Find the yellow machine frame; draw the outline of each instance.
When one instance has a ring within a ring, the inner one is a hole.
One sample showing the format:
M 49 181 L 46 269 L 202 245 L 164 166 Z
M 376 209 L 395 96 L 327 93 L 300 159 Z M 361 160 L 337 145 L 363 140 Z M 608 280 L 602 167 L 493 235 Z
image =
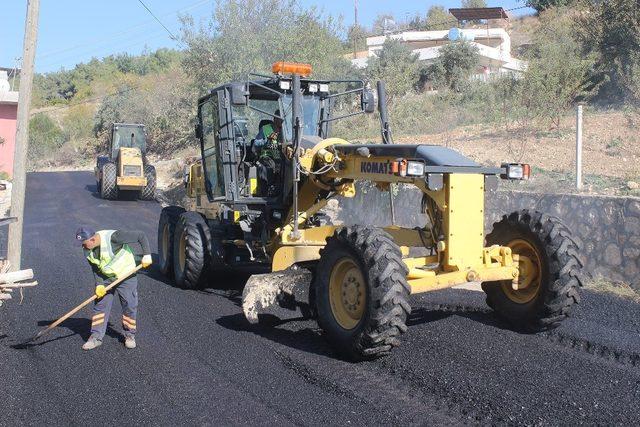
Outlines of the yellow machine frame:
M 119 189 L 126 190 L 139 190 L 147 185 L 147 181 L 144 175 L 144 169 L 142 156 L 140 150 L 136 148 L 126 147 L 121 147 L 120 150 L 118 165 L 118 174 L 116 182 Z M 139 176 L 124 176 L 124 166 L 139 166 L 141 175 Z
M 523 289 L 533 278 L 520 276 L 520 270 L 527 271 L 526 267 L 530 262 L 526 257 L 513 254 L 509 247 L 496 245 L 489 247 L 484 247 L 484 204 L 485 178 L 484 174 L 462 173 L 445 173 L 443 189 L 436 191 L 429 190 L 423 177 L 404 177 L 389 173 L 363 173 L 362 162 L 390 163 L 398 159 L 378 156 L 346 155 L 336 160 L 337 154 L 329 150 L 332 145 L 345 145 L 349 142 L 336 138 L 331 138 L 323 141 L 300 156 L 300 164 L 303 170 L 311 171 L 316 166 L 340 162 L 340 167 L 322 175 L 326 178 L 337 178 L 345 182 L 338 189 L 337 194 L 352 198 L 355 194 L 354 180 L 373 181 L 379 189 L 389 190 L 391 184 L 403 183 L 413 184 L 434 201 L 443 218 L 443 239 L 436 242 L 437 253 L 431 256 L 409 257 L 409 247 L 424 247 L 425 236 L 434 242 L 429 231 L 390 226 L 383 228 L 400 247 L 403 254 L 403 260 L 408 269 L 407 279 L 413 294 L 443 289 L 470 282 L 499 281 L 511 281 L 514 290 Z M 277 230 L 268 250 L 272 258 L 272 271 L 281 271 L 301 262 L 319 260 L 320 251 L 338 227 L 334 226 L 306 227 L 306 221 L 329 203 L 326 198 L 317 198 L 324 185 L 311 175 L 299 191 L 298 212 L 299 235 L 294 236 L 293 211 L 289 212 L 285 225 Z M 189 180 L 187 184 L 188 194 L 195 202 L 191 208 L 209 218 L 217 218 L 225 212 L 222 203 L 209 201 L 205 193 L 202 164 L 198 162 L 190 166 Z M 240 219 L 240 212 L 232 211 L 234 220 Z M 236 241 L 237 245 L 245 245 L 244 241 Z

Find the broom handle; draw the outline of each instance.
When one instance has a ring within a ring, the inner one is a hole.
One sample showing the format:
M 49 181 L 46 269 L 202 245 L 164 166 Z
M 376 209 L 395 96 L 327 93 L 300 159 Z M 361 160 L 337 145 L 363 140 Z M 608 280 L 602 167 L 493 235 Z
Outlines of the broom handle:
M 67 313 L 51 324 L 47 328 L 42 331 L 38 333 L 34 339 L 36 339 L 40 337 L 51 330 L 59 325 L 71 316 L 86 306 L 97 298 L 95 294 L 87 299 Z M 135 269 L 131 270 L 128 274 L 116 280 L 107 286 L 106 286 L 105 290 L 107 292 L 115 287 L 135 273 L 142 268 L 142 265 L 138 265 Z

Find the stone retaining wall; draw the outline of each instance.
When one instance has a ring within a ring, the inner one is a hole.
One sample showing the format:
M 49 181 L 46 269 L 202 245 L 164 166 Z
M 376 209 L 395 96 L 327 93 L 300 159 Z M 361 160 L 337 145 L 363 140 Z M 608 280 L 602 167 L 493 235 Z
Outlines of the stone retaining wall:
M 586 263 L 587 271 L 594 276 L 601 276 L 610 280 L 628 283 L 637 290 L 640 290 L 640 198 L 550 194 L 507 191 L 495 191 L 486 194 L 486 209 L 487 213 L 485 227 L 487 232 L 491 230 L 492 224 L 500 219 L 502 215 L 524 208 L 534 209 L 557 216 L 563 220 L 583 242 L 583 253 Z M 365 192 L 360 190 L 354 199 L 340 199 L 340 207 L 334 215 L 337 220 L 346 224 L 362 223 L 382 226 L 390 224 L 389 194 L 375 189 L 369 189 Z M 397 225 L 413 227 L 425 225 L 426 219 L 420 212 L 421 195 L 416 189 L 404 188 L 394 198 Z

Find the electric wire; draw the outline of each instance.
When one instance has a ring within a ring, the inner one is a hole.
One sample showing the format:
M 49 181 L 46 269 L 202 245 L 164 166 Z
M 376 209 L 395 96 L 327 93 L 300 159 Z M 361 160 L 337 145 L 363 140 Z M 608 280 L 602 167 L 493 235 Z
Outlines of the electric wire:
M 173 40 L 177 42 L 182 43 L 165 25 L 149 8 L 142 0 L 138 0 L 139 2 L 149 13 L 167 32 Z
M 113 38 L 118 38 L 119 36 L 131 33 L 137 33 L 139 29 L 147 26 L 154 22 L 154 20 L 150 20 L 135 25 L 123 30 L 112 33 L 104 37 L 96 38 L 88 40 L 81 44 L 61 49 L 50 51 L 37 55 L 37 59 L 42 59 L 53 56 L 87 46 L 92 46 L 98 43 L 113 41 Z M 160 16 L 163 17 L 167 17 L 182 12 L 194 9 L 204 5 L 210 3 L 210 0 L 200 0 L 200 1 L 179 9 Z

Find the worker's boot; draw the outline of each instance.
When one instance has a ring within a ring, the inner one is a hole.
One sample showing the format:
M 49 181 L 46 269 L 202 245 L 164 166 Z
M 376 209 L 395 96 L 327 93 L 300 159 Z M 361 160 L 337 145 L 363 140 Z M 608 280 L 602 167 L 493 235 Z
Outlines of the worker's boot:
M 128 349 L 132 349 L 136 348 L 136 344 L 135 337 L 133 336 L 127 336 L 125 339 L 125 347 Z
M 98 347 L 102 344 L 102 340 L 100 340 L 97 338 L 92 336 L 83 344 L 82 349 L 86 351 L 94 349 Z

